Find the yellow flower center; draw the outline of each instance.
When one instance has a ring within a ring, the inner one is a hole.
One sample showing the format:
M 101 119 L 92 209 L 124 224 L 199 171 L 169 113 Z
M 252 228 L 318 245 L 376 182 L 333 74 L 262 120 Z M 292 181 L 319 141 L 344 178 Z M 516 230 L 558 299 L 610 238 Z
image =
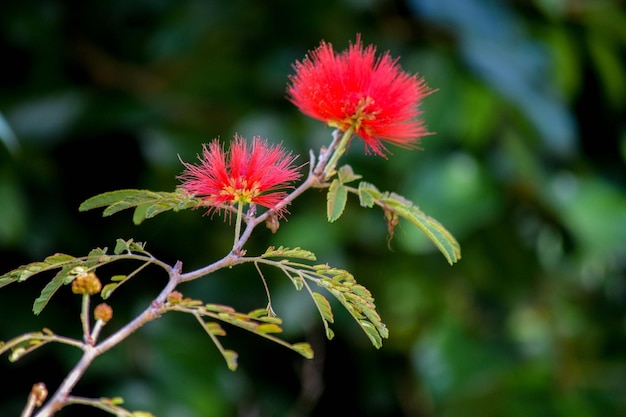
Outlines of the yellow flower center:
M 342 120 L 337 121 L 331 120 L 328 124 L 332 127 L 338 128 L 339 130 L 344 131 L 351 127 L 352 127 L 355 132 L 359 132 L 364 121 L 370 121 L 376 119 L 376 115 L 381 111 L 377 110 L 373 110 L 372 106 L 375 104 L 375 100 L 371 96 L 367 96 L 359 99 L 357 104 L 353 111 L 351 111 L 346 107 L 346 113 L 350 113 L 347 117 Z
M 224 187 L 221 192 L 221 195 L 226 195 L 231 196 L 233 202 L 240 202 L 249 204 L 252 203 L 253 199 L 260 195 L 259 185 L 256 181 L 248 188 L 247 180 L 243 179 L 238 179 L 230 178 L 229 185 Z

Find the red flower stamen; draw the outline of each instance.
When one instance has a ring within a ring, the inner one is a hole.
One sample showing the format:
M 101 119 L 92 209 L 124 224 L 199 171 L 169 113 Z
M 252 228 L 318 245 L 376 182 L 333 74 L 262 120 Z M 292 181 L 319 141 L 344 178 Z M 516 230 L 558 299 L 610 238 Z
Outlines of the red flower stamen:
M 291 166 L 296 158 L 279 145 L 270 145 L 258 136 L 254 137 L 251 146 L 240 136 L 236 135 L 227 153 L 217 139 L 208 144 L 203 145 L 202 157 L 198 156 L 201 164 L 197 165 L 183 162 L 186 170 L 178 177 L 182 182 L 181 187 L 189 193 L 204 198 L 206 202 L 218 211 L 225 206 L 232 206 L 236 203 L 256 204 L 272 209 L 288 195 L 280 189 L 292 188 L 289 183 L 300 178 L 297 167 Z M 281 216 L 286 207 L 281 207 L 277 212 Z
M 287 89 L 288 99 L 307 115 L 345 132 L 350 128 L 366 142 L 366 148 L 384 157 L 386 150 L 383 141 L 402 147 L 415 147 L 420 137 L 427 134 L 421 120 L 416 118 L 421 114 L 418 108 L 422 98 L 430 92 L 422 79 L 402 71 L 397 63 L 397 59 L 392 59 L 388 52 L 377 58 L 375 46 L 370 45 L 364 48 L 359 35 L 347 50 L 338 54 L 334 52 L 331 44 L 323 42 L 301 62 L 294 63 L 295 75 L 290 76 L 290 83 Z

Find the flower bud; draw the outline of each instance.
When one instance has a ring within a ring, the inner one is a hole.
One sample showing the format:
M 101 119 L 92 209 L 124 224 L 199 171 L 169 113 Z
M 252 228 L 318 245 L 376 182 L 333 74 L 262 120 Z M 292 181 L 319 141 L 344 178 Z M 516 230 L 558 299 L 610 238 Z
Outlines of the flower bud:
M 48 392 L 46 387 L 44 383 L 40 382 L 33 385 L 30 395 L 31 395 L 31 398 L 34 398 L 36 406 L 40 407 L 46 399 L 48 395 Z
M 102 287 L 101 283 L 97 276 L 92 272 L 88 272 L 90 273 L 85 273 L 78 276 L 72 281 L 72 292 L 76 294 L 91 295 L 99 293 Z
M 109 305 L 105 303 L 100 303 L 102 304 L 97 305 L 94 310 L 94 317 L 96 320 L 100 320 L 106 323 L 112 318 L 113 313 L 112 309 Z
M 173 305 L 179 304 L 182 300 L 183 298 L 182 293 L 181 293 L 177 291 L 174 291 L 170 293 L 167 298 L 167 302 Z

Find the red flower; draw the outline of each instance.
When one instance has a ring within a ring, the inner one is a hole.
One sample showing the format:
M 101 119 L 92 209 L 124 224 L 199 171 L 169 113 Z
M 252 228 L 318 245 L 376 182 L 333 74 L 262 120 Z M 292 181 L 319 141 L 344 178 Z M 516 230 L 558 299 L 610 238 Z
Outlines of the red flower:
M 292 167 L 295 157 L 278 145 L 269 146 L 267 142 L 256 135 L 249 146 L 243 137 L 236 135 L 227 153 L 216 138 L 209 145 L 204 144 L 202 157 L 198 156 L 201 164 L 197 165 L 183 162 L 186 170 L 178 177 L 182 182 L 182 188 L 191 194 L 203 197 L 211 205 L 219 209 L 226 205 L 231 205 L 237 202 L 262 205 L 270 209 L 283 200 L 287 193 L 279 190 L 288 187 L 288 183 L 299 178 L 298 167 Z M 278 210 L 279 215 L 284 208 Z
M 397 59 L 392 59 L 388 52 L 376 59 L 376 48 L 371 45 L 364 48 L 359 35 L 355 44 L 350 45 L 349 49 L 338 54 L 333 51 L 331 44 L 323 42 L 301 62 L 294 63 L 295 75 L 290 76 L 290 84 L 287 89 L 288 99 L 304 113 L 344 132 L 350 128 L 365 141 L 367 148 L 382 156 L 386 150 L 382 140 L 403 147 L 414 147 L 420 137 L 427 134 L 421 121 L 416 118 L 420 113 L 418 107 L 422 98 L 430 92 L 422 79 L 403 72 L 397 63 Z

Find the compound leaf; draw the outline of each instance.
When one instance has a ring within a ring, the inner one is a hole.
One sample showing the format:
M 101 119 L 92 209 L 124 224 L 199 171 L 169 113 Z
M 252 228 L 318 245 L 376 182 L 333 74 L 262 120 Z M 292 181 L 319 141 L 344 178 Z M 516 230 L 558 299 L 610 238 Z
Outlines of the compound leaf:
M 384 209 L 390 223 L 388 226 L 392 235 L 397 216 L 405 219 L 417 227 L 431 240 L 444 256 L 449 263 L 453 264 L 461 258 L 461 253 L 460 246 L 456 240 L 444 226 L 436 220 L 428 216 L 409 200 L 398 194 L 391 192 L 381 192 L 373 185 L 364 181 L 360 182 L 357 190 L 361 206 L 370 208 L 375 205 L 379 205 Z
M 316 259 L 315 254 L 309 251 L 302 249 L 298 247 L 294 248 L 288 248 L 281 246 L 277 248 L 270 246 L 265 253 L 260 256 L 263 258 L 281 257 L 290 258 L 295 258 L 308 260 L 315 261 Z
M 178 211 L 185 209 L 199 206 L 202 201 L 182 191 L 178 190 L 175 192 L 157 192 L 148 190 L 128 189 L 107 192 L 94 196 L 84 201 L 79 207 L 79 211 L 85 211 L 103 207 L 103 217 L 110 216 L 125 209 L 136 208 L 133 217 L 133 222 L 138 225 L 146 219 L 151 218 L 161 213 L 169 210 Z

